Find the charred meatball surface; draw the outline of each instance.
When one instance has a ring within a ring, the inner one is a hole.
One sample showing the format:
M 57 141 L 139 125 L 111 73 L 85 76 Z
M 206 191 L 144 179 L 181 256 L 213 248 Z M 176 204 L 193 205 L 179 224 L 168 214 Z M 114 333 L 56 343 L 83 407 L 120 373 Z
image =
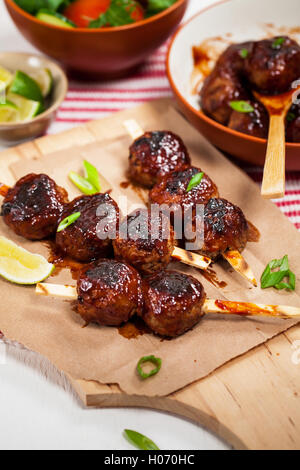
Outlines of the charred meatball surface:
M 254 42 L 245 61 L 245 74 L 251 86 L 262 94 L 270 95 L 274 95 L 286 92 L 291 88 L 292 83 L 300 77 L 300 46 L 293 40 L 285 36 L 282 36 L 255 42 Z
M 191 164 L 187 148 L 180 137 L 169 131 L 155 131 L 153 132 L 147 132 L 141 137 L 135 140 L 130 148 L 129 165 L 129 175 L 132 180 L 148 188 L 152 187 L 158 182 L 160 178 L 168 174 L 173 171 L 178 171 L 187 167 Z
M 99 193 L 91 196 L 80 196 L 70 203 L 66 207 L 61 216 L 61 220 L 79 211 L 81 216 L 72 224 L 56 235 L 56 243 L 60 251 L 64 254 L 76 260 L 84 262 L 89 262 L 101 257 L 112 256 L 112 239 L 115 238 L 119 225 L 119 209 L 116 203 L 107 193 L 103 194 Z
M 173 206 L 173 211 L 175 215 L 179 210 L 182 214 L 185 209 L 193 207 L 197 205 L 206 204 L 211 198 L 219 196 L 218 188 L 209 177 L 208 175 L 204 174 L 199 184 L 188 191 L 189 184 L 194 176 L 202 172 L 201 169 L 195 167 L 191 167 L 185 170 L 177 172 L 174 172 L 162 179 L 160 183 L 154 186 L 149 195 L 149 200 L 151 204 L 167 205 L 169 207 Z
M 145 209 L 139 209 L 131 214 L 121 223 L 117 238 L 113 242 L 115 257 L 127 262 L 144 274 L 151 274 L 167 267 L 171 260 L 174 247 L 174 233 L 167 217 L 160 212 L 155 213 Z
M 51 236 L 55 233 L 58 225 L 58 221 L 64 209 L 64 205 L 68 202 L 68 196 L 66 191 L 57 185 L 51 178 L 44 174 L 30 174 L 20 179 L 13 188 L 10 188 L 6 196 L 2 205 L 1 212 L 5 222 L 16 234 L 31 240 L 41 240 Z
M 246 219 L 241 209 L 237 206 L 224 199 L 211 199 L 204 208 L 204 244 L 202 248 L 199 252 L 203 255 L 215 259 L 228 250 L 235 250 L 242 252 L 246 245 L 248 240 L 249 227 Z
M 205 299 L 205 293 L 202 284 L 196 279 L 191 276 L 174 271 L 165 271 L 147 278 L 143 283 L 144 303 L 143 314 L 142 316 L 145 322 L 152 331 L 161 336 L 174 337 L 181 335 L 196 325 L 200 320 L 203 315 L 202 309 Z
M 142 288 L 140 276 L 136 270 L 127 264 L 113 260 L 102 259 L 86 267 L 81 271 L 77 286 L 78 298 L 77 311 L 86 322 L 94 322 L 101 325 L 112 326 L 119 326 L 130 319 L 136 313 L 140 314 L 142 306 Z
M 240 44 L 235 44 L 226 49 L 220 57 L 212 73 L 206 79 L 204 83 L 200 94 L 201 106 L 203 112 L 216 121 L 224 125 L 228 124 L 232 111 L 229 103 L 232 101 L 248 100 L 250 96 L 244 83 L 240 79 L 244 66 L 244 60 L 242 56 L 242 51 L 250 48 L 252 43 L 244 43 Z

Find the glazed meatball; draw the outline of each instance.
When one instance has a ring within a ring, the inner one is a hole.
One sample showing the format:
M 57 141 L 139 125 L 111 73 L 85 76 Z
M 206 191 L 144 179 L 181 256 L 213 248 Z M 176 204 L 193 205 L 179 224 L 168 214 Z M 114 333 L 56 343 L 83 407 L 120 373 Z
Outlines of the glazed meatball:
M 287 142 L 296 143 L 300 143 L 300 105 L 294 105 L 292 106 L 287 115 L 286 122 L 286 138 Z
M 176 216 L 180 216 L 183 222 L 183 216 L 188 215 L 183 212 L 190 208 L 195 209 L 196 205 L 206 204 L 209 199 L 219 196 L 218 190 L 216 186 L 208 176 L 209 175 L 204 174 L 200 183 L 189 191 L 187 191 L 189 184 L 194 176 L 202 172 L 199 168 L 191 167 L 183 171 L 175 172 L 164 178 L 152 189 L 149 196 L 149 200 L 151 204 L 167 205 L 172 211 L 173 216 L 172 221 L 175 225 L 175 220 Z
M 187 149 L 180 137 L 168 131 L 156 131 L 154 132 L 148 132 L 134 141 L 130 148 L 129 165 L 129 175 L 131 179 L 137 183 L 149 188 L 153 187 L 159 180 L 162 177 L 173 171 L 180 171 L 190 165 L 190 158 Z
M 205 293 L 202 284 L 196 279 L 191 276 L 174 271 L 163 271 L 143 281 L 144 304 L 142 317 L 145 322 L 152 331 L 161 336 L 174 337 L 181 335 L 196 325 L 200 320 L 203 315 L 202 309 L 205 299 Z
M 86 267 L 81 271 L 77 286 L 78 298 L 77 311 L 87 323 L 94 322 L 101 325 L 114 326 L 118 326 L 127 321 L 135 314 L 140 314 L 142 306 L 142 297 L 141 280 L 140 276 L 136 270 L 127 264 L 113 260 L 101 259 Z
M 230 118 L 228 125 L 229 128 L 239 132 L 253 136 L 253 137 L 262 138 L 264 139 L 268 137 L 269 123 L 269 116 L 264 106 L 258 102 L 252 101 L 251 104 L 255 111 L 246 113 L 237 111 L 233 111 Z
M 9 189 L 2 206 L 1 211 L 1 216 L 3 216 L 5 222 L 16 234 L 30 240 L 41 240 L 53 235 L 57 229 L 58 221 L 68 200 L 67 192 L 62 188 L 56 185 L 54 181 L 45 174 L 29 174 L 18 181 L 14 187 Z
M 89 262 L 101 257 L 107 257 L 112 255 L 112 239 L 115 238 L 119 223 L 119 209 L 116 203 L 107 193 L 103 194 L 99 193 L 91 196 L 80 196 L 67 205 L 60 218 L 61 221 L 67 217 L 75 213 L 80 212 L 80 217 L 72 224 L 56 235 L 56 242 L 57 246 L 62 253 L 76 260 L 83 262 Z
M 117 238 L 113 242 L 115 257 L 127 262 L 144 274 L 151 274 L 167 267 L 171 259 L 174 248 L 174 233 L 167 217 L 160 212 L 155 213 L 144 209 L 139 209 L 131 214 L 122 222 Z
M 250 49 L 251 43 L 243 43 L 241 44 L 235 44 L 226 49 L 219 59 L 212 73 L 206 79 L 204 83 L 200 94 L 201 106 L 203 112 L 216 121 L 224 125 L 228 124 L 232 111 L 229 103 L 232 101 L 248 100 L 250 96 L 241 77 L 244 66 L 245 59 L 243 57 L 243 51 Z
M 263 94 L 274 95 L 286 92 L 291 88 L 291 84 L 300 77 L 300 46 L 293 40 L 288 37 L 276 37 L 270 39 L 254 42 L 251 47 L 248 55 L 245 61 L 245 73 L 251 86 L 259 92 Z
M 246 219 L 241 209 L 235 205 L 224 199 L 211 199 L 206 205 L 204 211 L 204 244 L 199 253 L 212 259 L 216 259 L 221 255 L 228 250 L 235 250 L 242 252 L 246 245 L 248 240 L 249 227 Z

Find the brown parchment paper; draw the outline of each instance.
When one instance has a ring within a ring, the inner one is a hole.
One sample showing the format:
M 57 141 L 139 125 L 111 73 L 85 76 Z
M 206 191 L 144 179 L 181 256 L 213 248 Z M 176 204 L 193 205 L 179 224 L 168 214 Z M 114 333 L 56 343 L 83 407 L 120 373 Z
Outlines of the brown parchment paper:
M 32 287 L 22 287 L 0 280 L 0 329 L 8 337 L 47 357 L 60 369 L 68 373 L 75 379 L 95 380 L 104 383 L 117 383 L 127 394 L 167 395 L 209 374 L 229 360 L 242 354 L 292 326 L 294 322 L 281 320 L 249 319 L 207 315 L 196 328 L 179 338 L 169 341 L 148 334 L 129 340 L 120 335 L 117 329 L 92 325 L 82 329 L 83 322 L 75 312 L 70 301 L 36 296 Z M 244 254 L 252 267 L 258 279 L 266 265 L 271 259 L 288 254 L 291 262 L 291 268 L 300 278 L 300 236 L 298 232 L 272 202 L 263 200 L 256 185 L 239 169 L 232 164 L 192 128 L 181 115 L 163 101 L 157 101 L 114 115 L 103 120 L 101 127 L 96 127 L 102 142 L 61 151 L 34 161 L 22 161 L 11 166 L 16 179 L 31 171 L 47 173 L 68 190 L 71 197 L 78 195 L 77 190 L 68 182 L 67 175 L 70 170 L 81 171 L 83 157 L 93 163 L 111 184 L 112 196 L 118 200 L 119 194 L 126 194 L 131 202 L 141 207 L 142 201 L 132 189 L 120 189 L 120 183 L 126 180 L 128 150 L 131 140 L 122 125 L 123 119 L 135 118 L 145 130 L 169 129 L 183 137 L 191 154 L 193 163 L 207 172 L 217 182 L 221 195 L 242 207 L 246 215 L 261 231 L 261 241 L 257 244 L 250 243 Z M 175 263 L 170 267 L 185 271 L 201 279 L 209 296 L 215 298 L 276 304 L 299 305 L 299 288 L 296 293 L 277 292 L 272 289 L 263 291 L 253 288 L 230 268 L 226 262 L 221 261 L 214 267 L 219 279 L 227 282 L 226 289 L 217 289 L 204 279 L 197 270 Z M 151 353 L 163 359 L 163 365 L 159 374 L 149 380 L 141 381 L 136 373 L 136 363 L 142 357 Z M 14 240 L 31 251 L 47 255 L 47 248 L 41 243 L 32 243 L 15 236 L 0 220 L 0 233 Z M 47 281 L 54 283 L 74 283 L 66 269 Z

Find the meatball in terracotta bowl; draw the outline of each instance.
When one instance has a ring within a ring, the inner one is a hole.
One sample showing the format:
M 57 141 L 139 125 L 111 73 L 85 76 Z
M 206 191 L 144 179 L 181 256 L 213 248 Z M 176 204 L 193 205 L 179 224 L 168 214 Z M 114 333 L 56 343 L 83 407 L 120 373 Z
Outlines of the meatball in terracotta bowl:
M 279 95 L 291 91 L 300 78 L 300 35 L 297 18 L 300 11 L 300 3 L 296 0 L 288 0 L 284 2 L 269 0 L 225 0 L 201 11 L 178 30 L 170 45 L 167 62 L 168 76 L 179 107 L 188 119 L 209 141 L 222 150 L 236 157 L 254 164 L 264 165 L 267 146 L 269 119 L 266 109 L 256 99 L 255 92 L 271 96 Z M 288 170 L 300 170 L 300 105 L 294 105 L 287 114 L 286 125 L 286 166 Z

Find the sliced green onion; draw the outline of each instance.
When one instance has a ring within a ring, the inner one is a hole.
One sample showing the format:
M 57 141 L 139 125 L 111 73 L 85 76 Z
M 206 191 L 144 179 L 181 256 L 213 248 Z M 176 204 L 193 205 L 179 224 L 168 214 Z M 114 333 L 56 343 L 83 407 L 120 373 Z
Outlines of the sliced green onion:
M 191 179 L 188 185 L 186 192 L 188 192 L 192 190 L 192 189 L 200 184 L 203 178 L 204 174 L 203 172 L 198 172 L 200 173 L 195 174 Z
M 273 287 L 278 290 L 286 289 L 292 291 L 294 291 L 296 287 L 296 277 L 294 273 L 290 270 L 288 256 L 286 255 L 281 259 L 277 260 L 277 259 L 271 261 L 267 266 L 261 277 L 261 288 L 264 289 L 268 288 Z M 284 278 L 288 278 L 286 282 L 284 282 Z M 280 268 L 276 271 L 271 271 L 278 268 Z
M 67 217 L 60 223 L 58 227 L 57 232 L 58 233 L 62 231 L 74 223 L 81 215 L 81 213 L 80 212 L 76 212 Z
M 284 44 L 285 40 L 284 36 L 279 38 L 275 39 L 273 43 L 272 42 L 272 47 L 273 49 L 277 49 L 281 47 L 280 46 Z
M 296 117 L 295 113 L 291 112 L 290 111 L 287 115 L 287 121 L 290 122 L 294 121 L 296 118 Z
M 243 113 L 250 113 L 254 111 L 254 108 L 249 102 L 245 101 L 231 101 L 230 103 L 230 107 L 234 110 Z
M 98 171 L 95 166 L 94 166 L 90 163 L 88 161 L 84 160 L 83 164 L 85 171 L 85 178 L 91 185 L 95 187 L 98 192 L 102 191 L 101 190 L 100 180 Z
M 86 179 L 74 172 L 70 172 L 68 176 L 69 176 L 69 178 L 76 187 L 84 194 L 89 195 L 93 195 L 97 193 L 98 193 L 97 189 L 88 181 Z
M 245 49 L 241 49 L 240 52 L 240 56 L 244 59 L 246 59 L 248 57 L 249 53 L 249 52 L 248 50 L 244 48 Z
M 142 379 L 147 379 L 152 376 L 156 375 L 160 370 L 161 369 L 162 361 L 160 358 L 156 358 L 155 356 L 151 355 L 150 356 L 146 356 L 141 358 L 138 363 L 137 366 L 137 371 L 138 373 Z M 142 365 L 146 363 L 152 363 L 155 367 L 148 373 L 144 372 Z
M 124 432 L 125 436 L 129 442 L 141 450 L 160 450 L 158 446 L 150 439 L 143 435 L 135 431 L 127 429 L 125 429 Z

